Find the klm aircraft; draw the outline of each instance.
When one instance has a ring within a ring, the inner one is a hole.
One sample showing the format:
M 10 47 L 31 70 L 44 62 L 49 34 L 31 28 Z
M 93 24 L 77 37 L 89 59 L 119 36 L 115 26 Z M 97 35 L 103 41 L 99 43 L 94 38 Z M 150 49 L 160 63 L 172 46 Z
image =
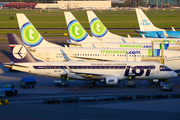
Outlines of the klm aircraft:
M 139 34 L 146 37 L 159 38 L 180 38 L 180 31 L 175 31 L 174 27 L 172 30 L 173 31 L 166 31 L 166 30 L 155 27 L 153 24 L 143 12 L 141 9 L 137 8 L 136 11 L 137 16 L 140 29 L 139 31 L 138 29 Z
M 164 79 L 168 79 L 173 78 L 178 76 L 177 73 L 176 73 L 164 65 L 159 63 L 153 62 L 132 62 L 112 61 L 108 62 L 88 61 L 81 62 L 83 61 L 69 61 L 45 62 L 39 59 L 34 57 L 22 42 L 15 37 L 13 36 L 15 35 L 10 33 L 6 35 L 8 35 L 9 45 L 10 47 L 13 60 L 14 63 L 7 64 L 3 65 L 8 68 L 13 68 L 11 69 L 29 73 L 56 78 L 61 78 L 62 76 L 66 76 L 70 79 L 72 79 L 90 81 L 91 81 L 88 86 L 92 88 L 95 84 L 97 82 L 106 83 L 104 84 L 113 85 L 117 85 L 120 81 L 127 80 L 129 75 L 134 74 L 135 78 L 135 79 L 142 80 L 151 80 L 156 81 Z

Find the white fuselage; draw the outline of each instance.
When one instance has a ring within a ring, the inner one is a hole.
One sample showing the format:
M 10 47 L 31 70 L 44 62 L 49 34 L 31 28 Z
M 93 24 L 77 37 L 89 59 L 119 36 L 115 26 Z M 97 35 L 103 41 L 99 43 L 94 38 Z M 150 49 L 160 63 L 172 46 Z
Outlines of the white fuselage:
M 99 48 L 104 48 L 102 47 L 107 48 L 134 48 L 132 49 L 137 48 L 145 49 L 150 48 L 151 48 L 151 43 L 137 43 L 139 42 L 135 43 L 127 42 L 128 43 L 118 42 L 110 42 L 100 41 L 100 45 L 98 42 L 91 42 L 91 44 L 90 44 L 87 42 L 83 42 L 79 43 L 82 45 L 68 45 L 71 47 L 83 47 L 83 48 L 87 47 L 92 48 L 92 47 Z M 180 45 L 178 45 L 174 43 L 174 44 L 172 43 L 164 42 L 163 46 L 164 45 L 168 46 L 164 49 L 167 49 L 169 47 L 180 47 Z M 160 49 L 161 47 L 161 43 L 154 43 L 153 45 L 154 49 Z
M 15 63 L 15 64 L 12 68 L 12 69 L 30 73 L 46 76 L 60 78 L 61 76 L 62 75 L 67 74 L 70 79 L 88 80 L 88 77 L 83 77 L 85 76 L 76 74 L 76 72 L 80 73 L 89 74 L 95 74 L 94 78 L 90 76 L 92 81 L 92 79 L 96 80 L 100 80 L 107 77 L 108 76 L 114 76 L 118 77 L 118 80 L 124 80 L 128 79 L 129 74 L 133 73 L 136 75 L 136 79 L 163 79 L 167 79 L 175 77 L 177 77 L 177 75 L 175 72 L 168 68 L 161 68 L 162 64 L 154 62 L 108 62 L 88 61 L 81 62 L 75 61 L 71 61 L 67 62 L 43 62 L 23 63 Z M 67 68 L 67 65 L 71 70 L 75 73 L 70 73 Z M 22 66 L 28 66 L 26 67 L 20 67 Z
M 36 50 L 31 52 L 34 56 L 42 59 L 48 61 L 62 61 L 71 60 L 75 61 L 90 60 L 95 60 L 118 61 L 141 61 L 142 56 L 143 57 L 147 57 L 151 56 L 151 50 L 149 49 L 130 49 L 126 48 L 122 49 L 114 49 L 96 48 L 69 48 L 72 52 L 74 54 L 73 58 L 70 54 L 69 56 L 67 49 L 63 47 L 56 47 L 50 48 L 52 47 L 46 48 L 39 47 L 34 49 Z M 168 50 L 164 50 L 164 58 L 167 58 L 176 57 L 180 56 L 180 52 L 176 51 Z M 170 62 L 172 63 L 167 65 L 170 69 L 175 70 L 179 70 L 179 64 L 177 63 L 180 63 L 180 59 L 178 59 L 179 62 L 176 61 L 176 66 L 174 62 Z M 154 51 L 154 55 L 157 56 L 161 56 L 161 51 L 162 50 L 158 49 Z M 166 65 L 166 63 L 164 64 Z
M 140 43 L 151 43 L 153 41 L 162 41 L 162 39 L 164 43 L 176 44 L 174 43 L 179 42 L 180 42 L 180 39 L 176 38 L 145 38 L 137 37 L 137 38 L 135 37 L 131 38 L 131 39 L 127 37 L 120 37 L 117 35 L 111 37 L 107 37 L 97 38 L 101 40 L 100 42 L 114 42 L 118 43 L 119 42 L 124 43 L 122 42 L 130 43 L 128 42 L 133 43 L 131 42 Z

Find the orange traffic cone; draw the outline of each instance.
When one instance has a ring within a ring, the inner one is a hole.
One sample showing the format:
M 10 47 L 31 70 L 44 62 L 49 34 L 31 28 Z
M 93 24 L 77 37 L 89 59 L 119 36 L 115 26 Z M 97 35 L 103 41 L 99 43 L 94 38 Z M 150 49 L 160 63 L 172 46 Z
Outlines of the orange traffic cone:
M 123 84 L 122 83 L 121 88 L 125 87 L 124 86 L 124 81 Z

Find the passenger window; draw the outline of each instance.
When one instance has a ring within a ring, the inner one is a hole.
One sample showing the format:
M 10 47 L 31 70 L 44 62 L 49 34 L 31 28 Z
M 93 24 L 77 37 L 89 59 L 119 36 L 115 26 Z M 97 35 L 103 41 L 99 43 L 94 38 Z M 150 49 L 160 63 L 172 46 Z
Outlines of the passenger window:
M 106 69 L 109 69 L 109 66 L 106 66 Z

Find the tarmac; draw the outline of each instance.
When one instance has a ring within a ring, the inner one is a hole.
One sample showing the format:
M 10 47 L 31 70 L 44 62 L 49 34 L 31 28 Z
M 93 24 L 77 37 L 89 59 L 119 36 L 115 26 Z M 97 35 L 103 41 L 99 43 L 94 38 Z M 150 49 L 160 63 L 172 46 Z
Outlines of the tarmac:
M 104 102 L 99 101 L 95 102 L 85 102 L 71 103 L 49 104 L 44 104 L 43 101 L 45 99 L 53 99 L 60 98 L 58 99 L 69 98 L 91 97 L 106 96 L 128 95 L 153 94 L 180 94 L 180 86 L 179 77 L 169 80 L 173 83 L 175 87 L 172 92 L 163 92 L 162 88 L 158 87 L 154 89 L 148 82 L 144 80 L 137 80 L 136 82 L 137 86 L 134 88 L 129 88 L 126 84 L 127 81 L 124 81 L 125 86 L 121 89 L 122 81 L 117 85 L 108 85 L 101 83 L 97 82 L 95 88 L 89 88 L 88 85 L 89 82 L 83 81 L 74 80 L 70 80 L 70 87 L 57 87 L 53 84 L 54 78 L 45 77 L 21 72 L 10 72 L 7 68 L 3 67 L 3 63 L 12 60 L 9 47 L 8 42 L 0 42 L 0 83 L 7 82 L 13 82 L 18 89 L 18 95 L 5 97 L 2 99 L 8 99 L 10 104 L 11 105 L 0 105 L 0 119 L 3 120 L 11 119 L 34 120 L 47 120 L 51 119 L 74 120 L 130 120 L 138 120 L 142 119 L 149 120 L 158 120 L 162 119 L 169 120 L 180 120 L 180 98 L 157 99 L 123 100 L 108 101 Z M 38 83 L 34 88 L 24 89 L 20 87 L 20 80 L 24 77 L 34 77 Z M 58 43 L 59 39 L 52 40 L 49 42 Z M 63 40 L 68 38 L 59 38 Z M 74 90 L 76 86 L 77 90 Z

